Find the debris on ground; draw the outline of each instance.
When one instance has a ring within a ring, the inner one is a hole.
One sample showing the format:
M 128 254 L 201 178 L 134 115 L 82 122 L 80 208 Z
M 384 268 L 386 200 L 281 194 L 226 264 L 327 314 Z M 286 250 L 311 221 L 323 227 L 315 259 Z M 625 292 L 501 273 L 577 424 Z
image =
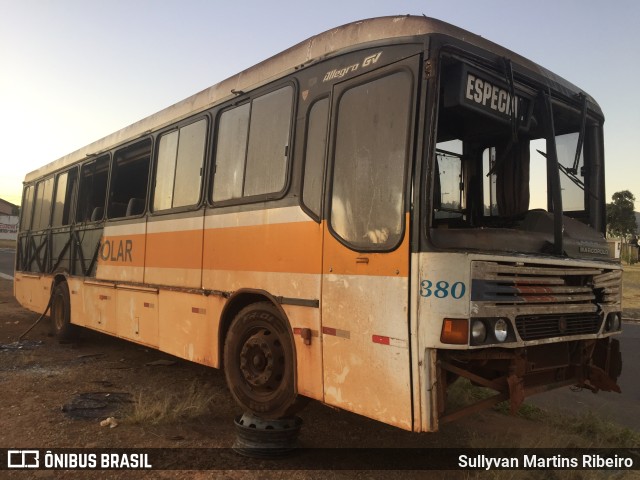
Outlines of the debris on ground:
M 22 340 L 20 341 L 16 341 L 9 344 L 0 344 L 0 350 L 12 351 L 17 350 L 28 350 L 33 349 L 43 344 L 43 341 Z
M 109 417 L 106 419 L 101 421 L 100 424 L 101 427 L 109 426 L 111 428 L 115 428 L 119 425 L 117 421 L 114 417 Z
M 62 407 L 62 411 L 68 416 L 75 419 L 103 418 L 118 411 L 123 404 L 132 403 L 132 397 L 130 393 L 118 392 L 90 392 L 76 395 L 71 401 Z

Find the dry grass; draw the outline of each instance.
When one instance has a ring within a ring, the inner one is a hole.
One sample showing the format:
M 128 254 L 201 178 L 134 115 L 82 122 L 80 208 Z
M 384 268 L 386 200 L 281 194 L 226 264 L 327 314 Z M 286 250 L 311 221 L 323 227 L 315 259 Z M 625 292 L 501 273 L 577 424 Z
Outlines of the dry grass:
M 621 426 L 616 423 L 601 417 L 591 411 L 588 411 L 583 413 L 575 415 L 562 415 L 558 413 L 549 414 L 543 421 L 547 422 L 552 425 L 560 431 L 576 435 L 582 440 L 576 447 L 589 448 L 640 448 L 640 434 L 628 428 Z
M 564 413 L 552 412 L 524 403 L 516 416 L 527 420 L 542 424 L 546 427 L 545 434 L 538 437 L 527 435 L 522 438 L 527 444 L 513 445 L 513 447 L 532 448 L 640 448 L 640 433 L 601 417 L 591 411 L 573 415 L 568 415 Z M 457 408 L 470 404 L 489 397 L 494 394 L 493 390 L 474 386 L 466 379 L 459 379 L 450 387 L 448 400 Z M 503 402 L 495 405 L 494 410 L 503 414 L 509 414 L 509 402 Z M 488 442 L 484 437 L 479 444 L 470 447 L 482 447 L 488 444 L 497 445 L 502 442 Z
M 497 394 L 492 390 L 487 388 L 475 386 L 467 379 L 460 378 L 449 387 L 447 401 L 452 410 L 456 410 L 460 408 L 488 398 Z M 516 416 L 530 420 L 537 421 L 541 419 L 545 416 L 546 412 L 540 408 L 529 404 L 523 403 Z M 510 406 L 509 402 L 505 401 L 497 404 L 492 408 L 499 413 L 509 414 L 510 410 Z
M 149 391 L 139 392 L 135 395 L 132 410 L 124 419 L 125 423 L 142 424 L 154 424 L 169 423 L 174 421 L 195 418 L 209 413 L 216 393 L 210 385 L 193 382 L 186 390 L 179 392 L 172 392 L 162 391 L 151 393 Z

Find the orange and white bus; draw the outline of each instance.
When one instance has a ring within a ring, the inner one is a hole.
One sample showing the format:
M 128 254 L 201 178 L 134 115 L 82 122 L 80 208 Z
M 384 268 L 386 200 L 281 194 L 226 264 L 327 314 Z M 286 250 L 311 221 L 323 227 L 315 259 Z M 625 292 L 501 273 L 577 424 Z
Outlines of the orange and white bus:
M 406 16 L 363 20 L 322 33 L 174 105 L 26 175 L 15 274 L 15 294 L 21 305 L 40 313 L 50 304 L 54 330 L 65 340 L 81 326 L 123 338 L 198 363 L 224 369 L 232 395 L 245 410 L 268 420 L 293 414 L 304 396 L 411 431 L 437 431 L 439 424 L 507 399 L 516 410 L 526 396 L 558 386 L 577 385 L 594 390 L 616 390 L 621 364 L 617 335 L 621 328 L 621 266 L 609 257 L 605 239 L 603 116 L 598 104 L 580 89 L 538 65 L 490 41 L 440 21 L 422 17 Z M 496 390 L 495 397 L 455 412 L 447 404 L 447 388 L 457 376 Z

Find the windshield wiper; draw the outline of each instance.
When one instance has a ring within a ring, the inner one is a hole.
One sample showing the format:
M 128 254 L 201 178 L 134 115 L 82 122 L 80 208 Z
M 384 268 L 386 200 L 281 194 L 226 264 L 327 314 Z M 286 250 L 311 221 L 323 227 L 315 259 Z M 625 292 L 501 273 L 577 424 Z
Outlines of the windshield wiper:
M 560 163 L 558 163 L 558 166 L 561 171 L 578 187 L 583 190 L 585 190 L 585 187 L 583 181 L 577 177 L 572 169 L 566 167 Z
M 579 178 L 576 175 L 571 168 L 566 167 L 560 163 L 557 164 L 559 168 L 576 186 L 584 191 L 594 199 L 599 198 L 589 190 L 585 190 L 585 186 L 583 181 Z M 538 149 L 535 150 L 544 157 L 547 158 L 547 154 Z
M 554 220 L 554 238 L 553 253 L 557 255 L 564 255 L 563 238 L 563 213 L 561 189 L 560 178 L 559 174 L 560 170 L 556 147 L 556 139 L 553 115 L 553 109 L 550 92 L 541 91 L 545 120 L 547 154 L 544 155 L 547 160 L 547 168 L 551 190 Z

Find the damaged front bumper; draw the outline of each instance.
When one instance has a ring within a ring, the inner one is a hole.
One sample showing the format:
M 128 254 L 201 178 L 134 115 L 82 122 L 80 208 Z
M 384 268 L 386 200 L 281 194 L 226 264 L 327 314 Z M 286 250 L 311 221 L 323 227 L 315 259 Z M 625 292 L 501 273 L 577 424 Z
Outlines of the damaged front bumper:
M 503 401 L 509 401 L 511 413 L 516 413 L 526 397 L 539 393 L 565 386 L 573 385 L 593 391 L 612 391 L 621 393 L 617 381 L 622 369 L 622 361 L 618 339 L 608 337 L 599 339 L 577 340 L 568 342 L 544 344 L 513 349 L 491 348 L 480 350 L 439 350 L 437 364 L 438 406 L 439 424 L 445 423 L 486 408 Z M 447 408 L 447 387 L 458 377 L 468 378 L 473 384 L 497 391 L 495 395 L 467 406 L 451 411 Z

